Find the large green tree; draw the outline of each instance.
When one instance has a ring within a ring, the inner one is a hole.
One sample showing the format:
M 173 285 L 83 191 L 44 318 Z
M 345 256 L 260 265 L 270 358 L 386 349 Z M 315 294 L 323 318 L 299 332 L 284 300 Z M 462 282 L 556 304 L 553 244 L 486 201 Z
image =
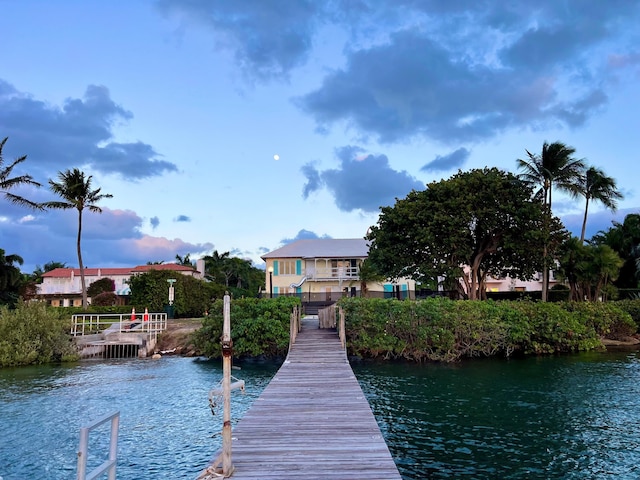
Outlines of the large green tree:
M 130 300 L 133 305 L 140 308 L 147 308 L 151 311 L 161 312 L 168 303 L 168 279 L 176 279 L 174 286 L 175 292 L 174 302 L 175 314 L 179 317 L 201 317 L 210 307 L 212 301 L 224 295 L 224 287 L 220 285 L 198 279 L 171 271 L 161 270 L 149 270 L 148 272 L 132 275 L 128 281 L 131 291 L 131 296 Z
M 553 188 L 573 194 L 579 192 L 580 180 L 586 167 L 583 160 L 574 158 L 575 149 L 560 142 L 548 143 L 544 141 L 541 153 L 535 154 L 526 150 L 528 159 L 517 159 L 517 165 L 523 172 L 518 176 L 529 185 L 539 188 L 535 195 L 542 199 L 546 214 L 546 220 L 542 230 L 545 237 L 543 244 L 543 259 L 542 272 L 543 276 L 542 295 L 542 300 L 546 302 L 548 289 L 550 257 L 549 244 L 551 240 L 552 198 Z
M 8 201 L 15 204 L 28 207 L 33 209 L 42 210 L 43 206 L 37 203 L 15 194 L 11 193 L 9 190 L 22 185 L 29 185 L 39 187 L 42 185 L 33 179 L 31 175 L 26 175 L 12 176 L 14 168 L 26 160 L 27 156 L 22 156 L 17 158 L 9 164 L 5 165 L 2 151 L 9 137 L 5 137 L 0 143 L 0 193 L 3 194 Z
M 112 194 L 105 194 L 101 193 L 101 188 L 93 189 L 92 180 L 92 176 L 86 176 L 84 172 L 76 168 L 58 173 L 58 182 L 49 179 L 50 189 L 57 195 L 61 197 L 64 201 L 50 201 L 43 204 L 46 208 L 61 209 L 76 209 L 78 213 L 77 250 L 78 259 L 81 278 L 82 302 L 83 308 L 87 309 L 87 291 L 85 282 L 84 267 L 82 258 L 81 243 L 83 212 L 85 208 L 94 213 L 101 213 L 103 209 L 96 204 L 100 201 L 107 198 L 112 198 Z
M 577 193 L 585 198 L 585 209 L 581 233 L 580 241 L 584 242 L 590 201 L 598 201 L 613 212 L 617 211 L 617 201 L 623 198 L 623 195 L 618 191 L 615 179 L 611 177 L 606 176 L 602 170 L 594 167 L 589 167 L 582 176 Z
M 470 299 L 482 298 L 485 276 L 531 279 L 541 267 L 543 237 L 541 231 L 546 217 L 542 202 L 533 199 L 531 187 L 511 174 L 492 167 L 459 173 L 448 179 L 428 184 L 424 191 L 412 191 L 406 198 L 397 200 L 393 207 L 383 207 L 378 224 L 372 227 L 366 238 L 371 242 L 369 257 L 379 272 L 389 278 L 410 277 L 417 281 L 432 281 L 440 277 L 462 290 L 461 280 Z M 555 239 L 563 235 L 560 221 L 552 217 L 551 221 Z

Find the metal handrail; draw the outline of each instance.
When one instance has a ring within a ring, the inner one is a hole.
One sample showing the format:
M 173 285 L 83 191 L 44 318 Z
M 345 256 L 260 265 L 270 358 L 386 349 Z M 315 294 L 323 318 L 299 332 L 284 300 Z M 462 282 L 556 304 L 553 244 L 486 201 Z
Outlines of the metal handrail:
M 133 313 L 131 314 L 73 314 L 72 321 L 71 336 L 82 336 L 89 333 L 100 333 L 118 324 L 117 330 L 122 333 L 131 332 L 138 332 L 149 333 L 151 337 L 167 329 L 167 313 Z
M 80 438 L 79 449 L 77 453 L 78 458 L 77 467 L 77 480 L 94 480 L 104 473 L 108 472 L 108 480 L 116 480 L 117 450 L 117 440 L 119 425 L 119 418 L 120 412 L 116 411 L 92 422 L 80 430 Z M 108 421 L 111 421 L 110 437 L 108 459 L 89 473 L 86 473 L 88 454 L 88 445 L 90 432 Z

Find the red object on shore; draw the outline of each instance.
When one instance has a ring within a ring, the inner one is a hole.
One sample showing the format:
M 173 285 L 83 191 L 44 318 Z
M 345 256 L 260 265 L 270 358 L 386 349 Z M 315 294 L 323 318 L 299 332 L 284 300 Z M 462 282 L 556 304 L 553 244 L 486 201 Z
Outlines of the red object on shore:
M 136 319 L 136 317 L 135 308 L 132 308 L 131 317 L 130 316 L 131 321 L 135 321 Z
M 148 310 L 149 309 L 145 308 L 145 313 L 144 311 L 143 319 L 144 321 L 148 321 L 149 319 L 149 315 Z

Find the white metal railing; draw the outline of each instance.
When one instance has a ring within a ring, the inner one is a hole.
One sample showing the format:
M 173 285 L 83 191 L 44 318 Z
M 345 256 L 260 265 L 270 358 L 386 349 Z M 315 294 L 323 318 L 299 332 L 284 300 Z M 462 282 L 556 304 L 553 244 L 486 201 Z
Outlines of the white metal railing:
M 157 335 L 166 329 L 167 325 L 167 313 L 136 313 L 133 311 L 129 314 L 76 314 L 72 316 L 71 336 L 80 336 L 108 332 L 122 332 L 147 333 L 150 339 L 157 339 Z
M 119 425 L 119 411 L 116 411 L 90 423 L 90 424 L 80 429 L 80 438 L 79 449 L 77 453 L 78 458 L 77 465 L 77 480 L 94 480 L 107 471 L 108 476 L 108 480 L 116 480 L 117 450 L 117 440 Z M 87 465 L 89 436 L 90 432 L 105 423 L 110 421 L 111 422 L 108 458 L 102 464 L 95 468 L 88 474 L 86 473 Z
M 312 280 L 338 280 L 342 279 L 355 280 L 359 278 L 359 267 L 341 267 L 311 268 L 307 267 L 306 272 L 307 277 Z

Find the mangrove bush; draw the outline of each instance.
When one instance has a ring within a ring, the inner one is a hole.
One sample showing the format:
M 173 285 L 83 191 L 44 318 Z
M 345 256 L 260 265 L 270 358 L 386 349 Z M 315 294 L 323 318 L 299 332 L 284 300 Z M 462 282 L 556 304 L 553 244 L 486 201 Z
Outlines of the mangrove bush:
M 70 329 L 70 320 L 68 315 L 61 316 L 62 310 L 47 307 L 42 303 L 25 303 L 19 302 L 13 311 L 5 306 L 0 307 L 0 367 L 19 366 L 73 360 L 78 358 L 77 353 L 69 333 Z
M 352 355 L 368 358 L 396 358 L 417 361 L 455 361 L 464 357 L 502 355 L 509 356 L 516 352 L 527 354 L 543 354 L 580 351 L 602 347 L 601 337 L 618 338 L 635 333 L 636 327 L 630 315 L 614 304 L 598 303 L 545 303 L 528 301 L 510 302 L 479 302 L 455 301 L 443 298 L 399 302 L 394 300 L 354 298 L 342 298 L 338 304 L 345 310 L 348 351 Z

